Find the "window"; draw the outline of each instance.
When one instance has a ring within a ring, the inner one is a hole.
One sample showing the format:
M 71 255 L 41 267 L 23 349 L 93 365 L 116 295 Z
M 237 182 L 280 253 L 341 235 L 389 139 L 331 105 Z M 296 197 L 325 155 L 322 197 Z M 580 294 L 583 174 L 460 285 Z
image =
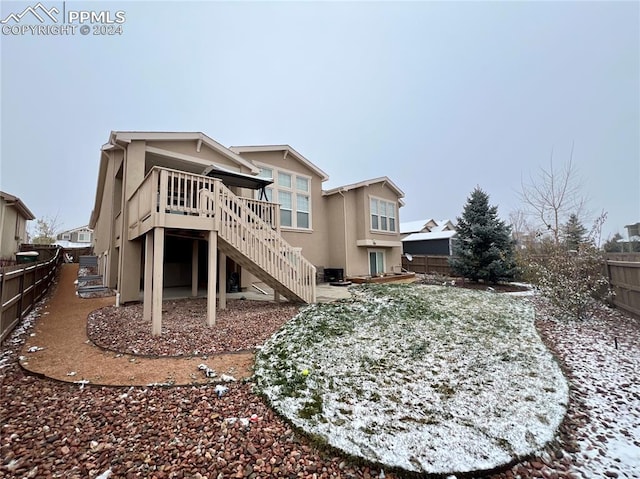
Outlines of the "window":
M 90 233 L 80 232 L 78 234 L 78 242 L 89 242 L 90 240 Z
M 306 195 L 296 194 L 297 202 L 297 228 L 309 228 L 309 197 Z
M 278 197 L 280 205 L 281 219 L 281 226 L 289 227 L 293 227 L 292 216 L 292 196 L 291 192 L 279 191 L 278 193 Z
M 375 251 L 371 250 L 373 251 L 369 251 L 370 275 L 372 276 L 376 276 L 380 274 L 384 273 L 384 251 Z
M 280 172 L 278 174 L 278 186 L 286 188 L 291 189 L 292 180 L 292 176 L 293 175 Z
M 370 198 L 371 224 L 371 228 L 372 230 L 396 232 L 396 205 L 395 203 L 375 198 Z
M 311 229 L 311 215 L 310 178 L 296 173 L 269 167 L 262 167 L 258 176 L 261 177 L 274 179 L 274 183 L 271 187 L 265 188 L 267 197 L 267 201 L 280 203 L 280 226 L 289 228 L 306 229 Z
M 62 240 L 69 240 L 71 239 L 71 235 L 69 233 L 65 233 L 63 234 L 62 235 Z

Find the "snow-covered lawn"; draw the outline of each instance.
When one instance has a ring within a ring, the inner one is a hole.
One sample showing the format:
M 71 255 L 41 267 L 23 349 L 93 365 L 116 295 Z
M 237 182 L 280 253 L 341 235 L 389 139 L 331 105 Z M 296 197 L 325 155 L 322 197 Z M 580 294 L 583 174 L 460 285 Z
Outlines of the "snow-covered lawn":
M 371 285 L 353 289 L 354 297 L 350 300 L 307 307 L 266 343 L 256 359 L 257 387 L 277 410 L 297 426 L 347 453 L 378 463 L 417 472 L 448 473 L 489 470 L 538 450 L 552 438 L 565 413 L 568 400 L 568 386 L 556 362 L 542 343 L 535 329 L 533 308 L 527 301 L 498 294 L 431 286 Z

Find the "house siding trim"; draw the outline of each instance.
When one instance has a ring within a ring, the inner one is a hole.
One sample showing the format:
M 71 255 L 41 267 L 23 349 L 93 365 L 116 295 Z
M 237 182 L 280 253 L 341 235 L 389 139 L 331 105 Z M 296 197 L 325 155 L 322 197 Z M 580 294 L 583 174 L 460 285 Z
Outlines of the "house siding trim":
M 380 247 L 389 248 L 398 247 L 402 247 L 402 241 L 395 241 L 372 239 L 362 239 L 356 241 L 356 246 L 367 247 Z

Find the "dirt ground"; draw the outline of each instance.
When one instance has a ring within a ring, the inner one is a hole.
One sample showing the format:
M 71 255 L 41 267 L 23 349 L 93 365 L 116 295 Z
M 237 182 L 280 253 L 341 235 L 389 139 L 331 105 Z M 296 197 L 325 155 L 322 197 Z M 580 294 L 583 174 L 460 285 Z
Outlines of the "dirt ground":
M 77 297 L 74 284 L 78 271 L 78 264 L 64 264 L 54 293 L 41 312 L 32 334 L 27 340 L 22 350 L 20 364 L 28 371 L 54 379 L 67 382 L 87 381 L 95 385 L 142 386 L 152 384 L 169 384 L 178 385 L 201 384 L 210 382 L 197 367 L 203 362 L 203 357 L 177 358 L 147 358 L 108 351 L 98 348 L 88 340 L 86 332 L 87 317 L 91 311 L 114 304 L 114 297 L 83 299 Z M 206 365 L 218 372 L 233 375 L 237 380 L 251 376 L 254 354 L 250 352 L 207 356 Z M 30 353 L 29 348 L 44 348 Z

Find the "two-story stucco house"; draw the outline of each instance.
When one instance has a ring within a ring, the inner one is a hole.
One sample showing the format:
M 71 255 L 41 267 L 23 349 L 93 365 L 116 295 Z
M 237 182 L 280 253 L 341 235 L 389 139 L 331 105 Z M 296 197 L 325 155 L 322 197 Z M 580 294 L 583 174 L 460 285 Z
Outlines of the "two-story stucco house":
M 0 259 L 10 260 L 15 259 L 15 255 L 19 250 L 21 244 L 27 241 L 26 227 L 27 221 L 35 219 L 35 216 L 19 198 L 8 193 L 0 191 Z
M 216 291 L 220 308 L 225 308 L 227 283 L 233 278 L 245 286 L 256 280 L 268 284 L 276 293 L 294 301 L 313 303 L 318 272 L 325 268 L 340 268 L 346 276 L 369 275 L 400 271 L 402 247 L 399 230 L 399 214 L 403 193 L 390 179 L 384 177 L 323 191 L 322 186 L 329 176 L 289 145 L 225 147 L 202 133 L 156 132 L 112 132 L 107 143 L 102 147 L 95 203 L 89 226 L 94 230 L 94 248 L 106 286 L 117 290 L 119 303 L 138 301 L 142 291 L 145 318 L 152 319 L 154 335 L 160 333 L 162 288 L 173 286 L 191 286 L 194 296 L 200 285 L 206 285 L 208 301 L 207 316 L 209 325 L 215 323 Z

